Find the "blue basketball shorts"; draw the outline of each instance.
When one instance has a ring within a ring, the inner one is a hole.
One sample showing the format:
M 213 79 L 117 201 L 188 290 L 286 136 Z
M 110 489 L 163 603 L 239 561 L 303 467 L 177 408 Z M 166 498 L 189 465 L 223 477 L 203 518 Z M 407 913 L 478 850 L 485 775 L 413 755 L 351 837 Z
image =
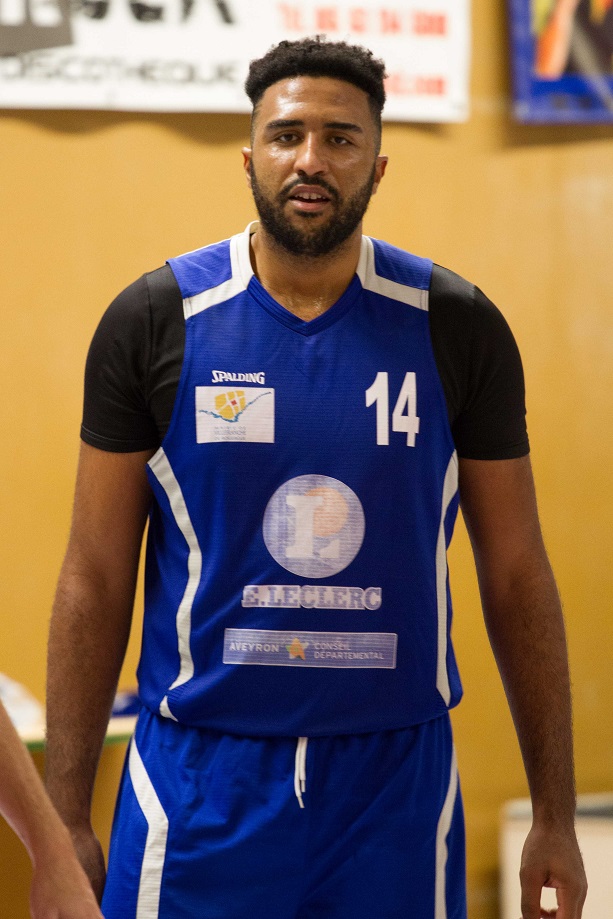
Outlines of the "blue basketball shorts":
M 106 919 L 466 919 L 464 821 L 450 724 L 447 715 L 408 729 L 373 734 L 309 738 L 259 738 L 224 735 L 181 725 L 143 710 L 128 750 L 115 816 L 102 909 Z

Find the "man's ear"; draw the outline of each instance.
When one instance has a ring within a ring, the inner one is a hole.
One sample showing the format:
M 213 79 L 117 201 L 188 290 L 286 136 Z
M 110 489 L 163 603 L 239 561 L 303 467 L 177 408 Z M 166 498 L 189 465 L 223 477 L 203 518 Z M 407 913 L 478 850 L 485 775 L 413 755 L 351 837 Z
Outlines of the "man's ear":
M 252 152 L 251 148 L 247 147 L 243 147 L 242 150 L 243 162 L 243 166 L 246 176 L 249 187 L 251 187 L 251 164 Z
M 378 155 L 375 168 L 375 175 L 372 194 L 375 194 L 382 179 L 385 173 L 388 161 L 388 157 L 385 155 Z

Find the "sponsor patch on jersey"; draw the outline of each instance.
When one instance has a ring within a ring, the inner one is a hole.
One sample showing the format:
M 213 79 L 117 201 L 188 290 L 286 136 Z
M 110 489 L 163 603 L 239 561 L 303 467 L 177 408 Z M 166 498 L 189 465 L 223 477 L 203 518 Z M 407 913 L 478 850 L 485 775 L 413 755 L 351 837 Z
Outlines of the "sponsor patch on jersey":
M 263 390 L 255 387 L 209 386 L 196 386 L 195 391 L 196 433 L 197 443 L 240 442 L 274 443 L 274 389 Z
M 271 555 L 283 568 L 301 577 L 322 578 L 339 573 L 352 562 L 362 545 L 365 529 L 365 518 L 360 500 L 349 487 L 339 480 L 324 475 L 310 474 L 294 478 L 281 485 L 272 496 L 266 508 L 263 524 L 263 535 L 266 546 Z
M 244 586 L 241 604 L 245 607 L 328 609 L 343 609 L 376 611 L 382 606 L 382 589 L 378 587 L 363 588 L 332 585 L 314 585 L 260 584 Z
M 223 664 L 333 668 L 342 669 L 396 669 L 397 633 L 366 633 L 296 632 L 247 629 L 226 629 L 224 635 Z

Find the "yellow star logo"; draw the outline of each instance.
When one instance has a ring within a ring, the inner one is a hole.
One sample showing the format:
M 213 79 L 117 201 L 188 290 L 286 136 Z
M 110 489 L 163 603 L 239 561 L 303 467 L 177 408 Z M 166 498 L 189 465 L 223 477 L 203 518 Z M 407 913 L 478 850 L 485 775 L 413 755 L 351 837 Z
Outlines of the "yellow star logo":
M 306 648 L 308 647 L 308 643 L 301 644 L 298 638 L 294 638 L 291 645 L 285 646 L 288 652 L 291 659 L 301 658 L 302 660 L 306 660 L 305 653 Z

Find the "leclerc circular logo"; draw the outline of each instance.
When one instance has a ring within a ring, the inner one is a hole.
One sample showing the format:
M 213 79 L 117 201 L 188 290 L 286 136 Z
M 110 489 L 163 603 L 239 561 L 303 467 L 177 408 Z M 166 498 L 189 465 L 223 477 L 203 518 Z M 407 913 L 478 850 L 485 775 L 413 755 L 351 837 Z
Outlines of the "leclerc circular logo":
M 358 553 L 364 539 L 365 521 L 362 505 L 353 491 L 338 479 L 319 475 L 303 475 L 290 480 L 282 485 L 273 495 L 266 508 L 263 525 L 264 541 L 272 557 L 285 569 L 302 577 L 321 578 L 336 574 L 348 566 Z

